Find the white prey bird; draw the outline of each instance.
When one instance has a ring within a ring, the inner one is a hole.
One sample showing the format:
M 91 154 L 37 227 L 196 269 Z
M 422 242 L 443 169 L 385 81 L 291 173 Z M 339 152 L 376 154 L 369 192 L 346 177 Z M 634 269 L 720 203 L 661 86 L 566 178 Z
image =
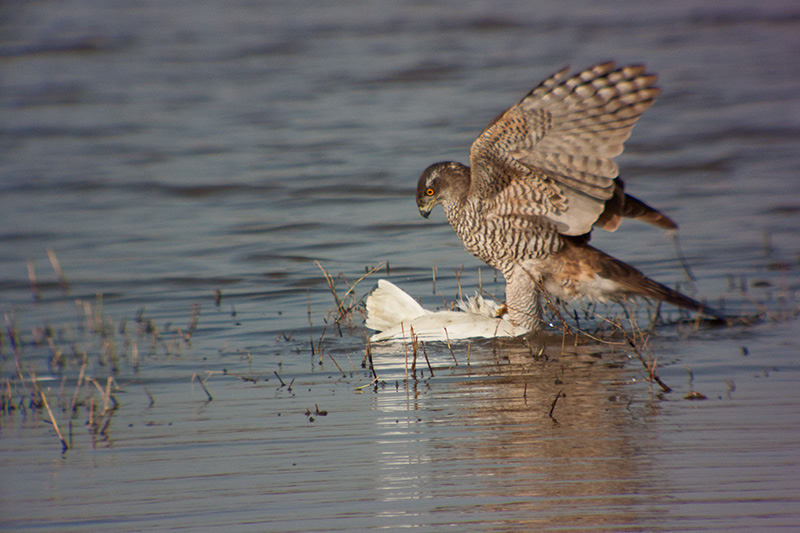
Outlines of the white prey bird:
M 436 340 L 440 341 L 473 338 L 514 337 L 526 333 L 526 328 L 515 326 L 504 317 L 498 317 L 498 306 L 493 302 L 483 299 L 479 294 L 458 303 L 459 311 L 430 311 L 425 309 L 409 295 L 387 280 L 379 279 L 377 288 L 366 299 L 367 316 L 365 326 L 379 332 L 370 337 L 370 341 L 405 340 L 410 341 L 413 333 L 418 339 L 427 341 Z

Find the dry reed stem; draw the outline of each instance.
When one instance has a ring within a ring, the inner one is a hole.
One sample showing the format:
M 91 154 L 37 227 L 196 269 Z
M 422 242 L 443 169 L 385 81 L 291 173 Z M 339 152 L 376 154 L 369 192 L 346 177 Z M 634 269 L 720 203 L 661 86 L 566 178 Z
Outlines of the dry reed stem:
M 41 400 L 47 411 L 50 418 L 51 422 L 62 445 L 62 453 L 67 451 L 69 448 L 67 441 L 63 437 L 57 422 L 47 401 L 46 396 L 43 391 L 40 391 Z
M 230 372 L 225 369 L 220 371 L 206 371 L 207 376 L 206 381 L 212 377 L 212 376 L 219 375 L 236 378 L 242 381 L 253 383 L 257 383 L 261 376 L 255 376 L 244 374 Z
M 630 343 L 606 340 L 589 333 L 583 330 L 578 331 L 590 339 L 599 343 L 615 346 L 622 346 Z M 606 323 L 612 326 L 613 329 L 618 329 L 625 335 L 625 330 L 618 324 L 612 320 L 597 313 L 591 312 L 593 317 L 599 319 L 601 324 Z
M 345 350 L 345 354 L 351 366 L 352 371 L 354 374 L 358 372 L 356 368 L 353 363 L 352 359 L 349 353 L 349 351 Z
M 602 340 L 583 331 L 581 333 L 598 342 L 615 346 L 625 344 L 629 345 L 648 374 L 648 380 L 650 384 L 657 383 L 664 393 L 673 391 L 658 375 L 657 370 L 657 360 L 650 360 L 649 350 L 647 345 L 652 329 L 652 322 L 650 328 L 644 333 L 637 323 L 623 306 L 631 326 L 631 334 L 628 333 L 620 323 L 611 320 L 596 313 L 592 312 L 595 317 L 600 319 L 601 323 L 607 323 L 622 334 L 626 342 L 622 343 Z M 647 359 L 644 358 L 643 352 L 647 353 Z
M 351 285 L 348 288 L 343 297 L 339 297 L 335 287 L 335 281 L 331 275 L 324 269 L 318 260 L 315 260 L 315 263 L 321 271 L 327 283 L 335 301 L 339 315 L 337 321 L 345 319 L 357 305 L 355 302 L 345 309 L 345 303 L 355 290 L 359 283 L 372 274 L 384 268 L 388 268 L 388 263 L 381 263 L 371 269 L 359 278 Z
M 388 273 L 389 267 L 388 261 L 385 263 L 381 263 L 370 270 L 362 276 L 355 281 L 349 288 L 344 295 L 343 300 L 346 300 L 353 292 L 358 284 L 366 278 L 372 274 L 376 272 L 385 267 Z M 352 305 L 348 311 L 348 312 L 352 309 Z
M 405 382 L 408 383 L 408 349 L 406 341 L 404 328 L 404 324 L 405 323 L 401 322 L 401 332 L 403 337 L 403 341 L 405 358 L 405 365 L 404 363 L 405 371 Z
M 413 355 L 411 371 L 412 376 L 416 381 L 416 365 L 418 350 L 418 339 L 414 332 L 413 326 L 410 326 L 410 330 L 412 346 L 412 351 Z
M 19 377 L 23 387 L 25 387 L 25 381 L 22 369 L 19 335 L 16 325 L 13 310 L 10 317 L 8 313 L 5 314 L 6 327 L 8 336 L 14 355 L 14 359 L 18 377 Z
M 327 283 L 336 303 L 340 316 L 344 316 L 345 312 L 342 302 L 339 298 L 335 288 L 335 284 L 333 279 L 316 259 L 315 263 L 321 271 Z
M 448 332 L 446 328 L 443 328 L 446 336 L 446 342 L 451 355 L 453 358 L 456 365 L 457 366 L 458 366 L 458 362 L 455 355 L 451 345 Z
M 10 380 L 7 376 L 5 379 L 5 389 L 2 396 L 2 410 L 5 414 L 12 410 L 11 403 L 12 394 L 11 391 L 11 384 Z
M 457 282 L 458 292 L 458 298 L 459 300 L 463 300 L 462 293 L 461 280 L 461 276 L 465 265 L 461 265 L 460 269 L 456 270 L 454 269 L 455 274 Z
M 420 346 L 421 344 L 423 354 L 425 358 L 431 377 L 434 377 L 434 373 L 431 366 L 429 359 L 427 355 L 425 347 L 424 342 L 420 341 Z
M 132 365 L 135 370 L 139 367 L 139 362 L 138 343 L 135 341 L 133 341 L 132 346 Z
M 316 355 L 314 345 L 313 330 L 313 326 L 311 314 L 310 293 L 307 289 L 307 311 L 309 322 L 309 334 L 310 338 L 311 352 L 312 357 Z
M 361 362 L 361 368 L 367 368 L 367 358 L 368 354 L 371 350 L 371 345 L 370 338 L 366 332 L 361 332 L 365 339 L 365 348 L 364 355 Z
M 83 310 L 87 326 L 88 331 L 91 333 L 97 333 L 97 328 L 95 324 L 95 316 L 90 302 L 86 301 L 82 301 Z
M 69 292 L 69 283 L 68 283 L 58 260 L 56 254 L 53 250 L 48 248 L 46 252 L 51 263 L 53 269 L 57 277 L 63 292 L 66 294 Z
M 662 381 L 657 372 L 657 358 L 651 361 L 649 349 L 647 345 L 649 340 L 649 334 L 645 335 L 638 326 L 635 320 L 629 316 L 632 331 L 634 336 L 630 337 L 620 325 L 621 330 L 636 354 L 637 357 L 648 373 L 649 383 L 655 382 L 660 386 L 663 392 L 668 393 L 672 391 L 671 387 Z M 637 334 L 641 342 L 641 349 L 636 341 Z M 647 362 L 642 354 L 643 349 L 647 355 Z
M 30 282 L 31 288 L 33 295 L 34 302 L 39 302 L 41 299 L 41 297 L 36 277 L 34 265 L 33 261 L 29 258 L 26 258 L 26 262 L 28 275 Z
M 378 382 L 378 378 L 376 376 L 370 383 L 356 387 L 355 390 L 359 392 L 363 392 L 363 390 L 369 387 L 370 387 Z
M 119 386 L 116 382 L 113 377 L 109 376 L 106 381 L 105 389 L 100 385 L 96 379 L 91 379 L 89 380 L 96 388 L 99 392 L 103 401 L 103 410 L 100 416 L 104 416 L 110 409 L 116 409 L 116 402 L 111 393 L 111 386 L 114 385 L 116 390 L 120 390 Z
M 528 275 L 535 283 L 541 294 L 544 298 L 550 311 L 552 312 L 562 325 L 562 329 L 567 333 L 572 334 L 573 332 L 569 325 L 563 317 L 556 304 L 551 299 L 549 294 L 545 289 L 542 280 L 535 277 L 529 272 L 525 271 Z
M 369 364 L 369 368 L 375 380 L 379 379 L 375 370 L 372 355 L 371 344 L 368 338 L 367 343 L 366 356 L 368 360 Z
M 31 393 L 31 397 L 34 398 L 41 395 L 41 392 L 38 386 L 35 371 L 28 366 L 26 366 L 26 370 L 31 383 L 30 387 L 32 391 Z M 24 381 L 22 381 L 22 386 L 25 387 Z M 41 403 L 35 406 L 40 408 Z
M 328 354 L 330 358 L 333 362 L 344 378 L 345 376 L 346 378 L 346 374 L 339 365 L 336 361 L 332 355 L 333 354 Z
M 90 427 L 94 427 L 94 419 L 95 405 L 96 401 L 94 397 L 91 397 L 89 401 L 89 411 L 88 415 L 87 424 Z
M 322 346 L 322 341 L 327 330 L 328 322 L 326 316 L 323 320 L 324 324 L 321 331 L 319 341 L 318 341 L 316 353 L 320 353 L 320 359 L 319 363 L 321 366 L 324 356 L 324 352 Z M 312 347 L 312 354 L 313 352 L 313 345 Z M 313 344 L 313 339 L 312 342 Z
M 102 426 L 99 431 L 99 435 L 107 436 L 107 431 L 110 424 L 111 423 L 114 411 L 110 411 L 105 417 L 105 420 Z
M 194 373 L 192 376 L 192 382 L 193 384 L 196 380 L 200 385 L 203 390 L 207 396 L 208 397 L 208 401 L 212 401 L 213 397 L 208 390 L 205 385 L 204 380 L 203 380 L 199 377 L 198 373 Z
M 186 344 L 190 344 L 191 338 L 197 327 L 198 326 L 201 308 L 200 304 L 196 303 L 192 305 L 191 312 L 191 316 L 189 325 L 184 335 L 184 340 Z
M 83 382 L 87 365 L 87 355 L 85 351 L 83 354 L 83 360 L 74 392 L 70 407 L 70 412 L 75 413 L 78 401 L 78 397 L 81 385 Z
M 137 381 L 132 382 L 138 384 L 143 388 L 143 389 L 149 401 L 149 407 L 153 407 L 155 404 L 155 399 L 151 392 L 149 390 L 145 383 Z
M 555 397 L 552 402 L 548 415 L 548 417 L 554 420 L 553 413 L 556 406 L 558 400 L 561 396 L 564 389 L 560 389 Z M 527 383 L 526 386 L 527 388 Z

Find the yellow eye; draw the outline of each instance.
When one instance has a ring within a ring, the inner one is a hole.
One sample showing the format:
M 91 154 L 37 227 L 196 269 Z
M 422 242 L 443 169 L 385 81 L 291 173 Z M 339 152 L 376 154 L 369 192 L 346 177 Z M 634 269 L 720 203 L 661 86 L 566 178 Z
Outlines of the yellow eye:
M 428 188 L 427 190 L 426 188 L 425 194 L 428 196 L 433 196 L 435 192 L 434 189 L 430 188 Z

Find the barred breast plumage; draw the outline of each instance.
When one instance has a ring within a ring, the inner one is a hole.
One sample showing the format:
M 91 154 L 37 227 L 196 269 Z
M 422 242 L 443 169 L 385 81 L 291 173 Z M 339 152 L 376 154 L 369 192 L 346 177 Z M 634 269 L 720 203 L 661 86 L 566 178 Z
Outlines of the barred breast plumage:
M 612 61 L 594 66 L 570 77 L 566 68 L 545 80 L 489 124 L 470 148 L 470 167 L 453 161 L 433 164 L 424 171 L 418 182 L 416 197 L 420 213 L 427 218 L 434 206 L 441 203 L 449 222 L 469 252 L 503 273 L 506 280 L 506 303 L 511 321 L 530 330 L 538 329 L 542 313 L 540 296 L 545 292 L 561 298 L 584 296 L 597 299 L 619 299 L 632 295 L 651 297 L 714 316 L 718 313 L 700 303 L 645 277 L 638 270 L 587 245 L 592 227 L 615 231 L 623 218 L 636 218 L 669 230 L 678 227 L 668 217 L 626 193 L 614 157 L 620 154 L 635 122 L 653 102 L 660 90 L 655 87 L 656 77 L 640 66 L 617 67 Z

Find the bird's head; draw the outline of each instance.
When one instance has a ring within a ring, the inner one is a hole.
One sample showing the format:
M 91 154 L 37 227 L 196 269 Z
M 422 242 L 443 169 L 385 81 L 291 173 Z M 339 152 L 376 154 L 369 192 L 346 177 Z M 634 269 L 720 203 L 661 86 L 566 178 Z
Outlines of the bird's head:
M 441 162 L 428 166 L 420 177 L 418 182 L 416 194 L 416 202 L 421 215 L 427 218 L 435 205 L 442 203 L 447 211 L 448 206 L 457 203 L 463 202 L 469 192 L 470 180 L 470 168 L 457 162 Z

